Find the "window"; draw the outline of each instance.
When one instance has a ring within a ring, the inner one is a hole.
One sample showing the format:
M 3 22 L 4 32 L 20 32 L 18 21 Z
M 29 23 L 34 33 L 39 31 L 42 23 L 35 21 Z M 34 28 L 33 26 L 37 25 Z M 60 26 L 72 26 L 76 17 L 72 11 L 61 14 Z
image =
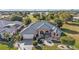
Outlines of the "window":
M 58 36 L 58 34 L 55 35 Z
M 44 34 L 44 32 L 42 31 L 40 31 L 40 34 Z
M 36 34 L 36 38 L 37 37 L 40 35 Z
M 49 35 L 49 32 L 47 31 L 44 33 L 47 35 Z
M 54 35 L 55 37 L 55 32 Z

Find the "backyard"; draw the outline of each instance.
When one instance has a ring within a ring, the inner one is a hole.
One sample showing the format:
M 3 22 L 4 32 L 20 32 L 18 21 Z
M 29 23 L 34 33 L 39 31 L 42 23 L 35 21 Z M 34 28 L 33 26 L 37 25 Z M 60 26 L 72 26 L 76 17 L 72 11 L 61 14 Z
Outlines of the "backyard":
M 72 37 L 74 40 L 75 38 L 75 47 L 79 49 L 79 22 L 69 22 L 68 24 L 64 24 L 62 28 L 62 29 L 66 35 Z

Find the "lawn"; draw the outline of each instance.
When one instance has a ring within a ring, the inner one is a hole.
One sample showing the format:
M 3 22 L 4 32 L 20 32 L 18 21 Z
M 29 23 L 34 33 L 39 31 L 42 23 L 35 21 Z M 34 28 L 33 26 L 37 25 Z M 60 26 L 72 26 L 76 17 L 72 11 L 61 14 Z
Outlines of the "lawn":
M 57 46 L 59 45 L 56 44 L 51 47 L 49 46 L 43 46 L 43 50 L 60 50 Z
M 74 40 L 75 38 L 76 44 L 75 42 L 75 47 L 79 49 L 79 22 L 69 22 L 68 24 L 64 24 L 62 28 L 62 29 L 66 35 L 72 37 Z
M 0 50 L 18 50 L 15 48 L 9 48 L 8 45 L 4 44 L 1 44 L 0 42 Z
M 79 23 L 76 24 L 76 22 L 72 22 L 68 24 L 64 24 L 62 28 L 65 29 L 63 31 L 68 35 L 73 37 L 75 39 L 79 39 Z

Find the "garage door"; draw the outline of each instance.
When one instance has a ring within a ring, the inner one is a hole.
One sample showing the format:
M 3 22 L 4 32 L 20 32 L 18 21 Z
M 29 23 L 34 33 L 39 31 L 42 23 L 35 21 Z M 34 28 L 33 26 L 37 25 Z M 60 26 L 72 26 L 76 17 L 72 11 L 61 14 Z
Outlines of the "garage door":
M 23 37 L 23 39 L 33 39 L 34 35 L 32 34 L 24 34 Z
M 20 43 L 24 43 L 24 45 L 32 45 L 32 41 L 34 40 L 30 39 L 27 39 L 25 40 L 24 40 Z

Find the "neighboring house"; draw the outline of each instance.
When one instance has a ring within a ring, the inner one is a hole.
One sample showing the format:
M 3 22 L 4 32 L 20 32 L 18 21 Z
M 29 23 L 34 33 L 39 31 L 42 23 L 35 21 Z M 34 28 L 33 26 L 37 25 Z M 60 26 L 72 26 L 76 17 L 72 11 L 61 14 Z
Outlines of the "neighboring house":
M 3 38 L 3 33 L 7 32 L 11 34 L 12 36 L 15 32 L 16 33 L 17 30 L 21 29 L 22 25 L 22 23 L 18 21 L 10 21 L 4 20 L 0 20 L 0 34 Z
M 79 20 L 79 16 L 75 16 L 74 18 L 73 16 L 73 21 L 75 21 Z
M 51 40 L 59 40 L 61 35 L 61 30 L 57 27 L 56 26 L 49 23 L 45 21 L 39 21 L 35 23 L 31 23 L 29 26 L 25 28 L 20 32 L 23 37 L 23 39 L 27 41 L 26 43 L 30 41 L 31 43 L 33 39 L 37 34 L 40 36 L 41 36 L 41 32 L 43 34 L 44 32 L 44 35 L 48 35 L 50 39 L 51 37 Z
M 75 14 L 73 17 L 73 21 L 75 21 L 79 20 L 79 13 Z

